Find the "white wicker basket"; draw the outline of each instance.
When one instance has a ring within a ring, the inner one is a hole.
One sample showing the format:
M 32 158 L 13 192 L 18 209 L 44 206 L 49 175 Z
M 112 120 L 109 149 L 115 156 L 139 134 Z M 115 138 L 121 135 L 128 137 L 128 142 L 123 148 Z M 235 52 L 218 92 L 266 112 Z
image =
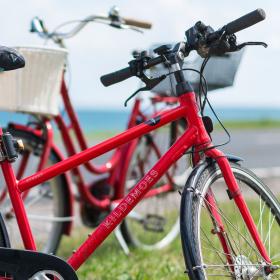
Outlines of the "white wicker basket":
M 65 49 L 42 47 L 14 47 L 24 56 L 26 63 L 25 68 L 20 69 L 13 71 L 4 72 L 0 73 L 0 110 L 17 112 L 32 113 L 51 116 L 59 114 L 59 96 L 64 65 L 66 61 L 67 53 Z

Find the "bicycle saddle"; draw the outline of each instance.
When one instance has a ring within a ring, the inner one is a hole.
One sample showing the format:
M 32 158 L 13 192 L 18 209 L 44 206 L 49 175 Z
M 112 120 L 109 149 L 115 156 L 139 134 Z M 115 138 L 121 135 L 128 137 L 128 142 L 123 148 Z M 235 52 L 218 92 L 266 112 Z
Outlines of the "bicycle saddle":
M 3 46 L 0 46 L 0 72 L 2 71 L 6 71 L 13 70 L 24 67 L 25 65 L 25 61 L 22 55 L 20 54 L 15 50 L 14 49 Z

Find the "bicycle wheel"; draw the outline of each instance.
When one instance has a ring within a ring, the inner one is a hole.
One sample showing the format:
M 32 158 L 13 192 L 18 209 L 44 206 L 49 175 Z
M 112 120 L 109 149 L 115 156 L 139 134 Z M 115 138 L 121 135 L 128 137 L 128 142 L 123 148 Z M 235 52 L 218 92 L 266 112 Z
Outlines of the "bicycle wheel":
M 37 246 L 37 250 L 46 253 L 55 253 L 58 247 L 63 231 L 64 222 L 63 217 L 65 217 L 67 208 L 66 201 L 67 194 L 65 191 L 65 178 L 62 176 L 57 176 L 51 180 L 35 187 L 29 190 L 27 194 L 23 194 L 25 206 L 32 231 Z M 12 130 L 11 133 L 16 138 L 22 139 L 25 149 L 14 164 L 15 175 L 24 158 L 28 160 L 27 161 L 23 176 L 27 176 L 36 172 L 38 166 L 41 153 L 44 143 L 41 138 L 35 136 L 34 134 L 23 131 L 16 130 Z M 0 188 L 1 197 L 0 206 L 0 211 L 2 214 L 7 228 L 12 248 L 22 248 L 22 243 L 15 216 L 11 204 L 10 200 L 6 191 L 6 186 L 2 185 Z M 51 152 L 48 162 L 48 166 L 52 165 L 59 161 L 55 153 Z M 4 182 L 3 177 L 1 182 Z
M 5 248 L 9 248 L 10 246 L 9 237 L 8 239 L 7 229 L 6 229 L 4 221 L 0 212 L 0 247 Z M 9 274 L 8 276 L 7 273 L 0 268 L 0 279 L 7 280 L 5 279 L 9 280 L 11 279 Z
M 183 187 L 189 171 L 187 170 L 189 165 L 188 157 L 184 156 L 181 160 L 174 164 L 152 189 L 156 189 L 168 184 L 172 186 L 171 191 L 161 193 L 157 195 L 143 200 L 135 207 L 131 213 L 125 220 L 121 226 L 122 233 L 127 243 L 136 247 L 148 250 L 160 249 L 168 245 L 176 238 L 179 233 L 179 213 L 180 197 L 178 193 Z M 159 158 L 169 147 L 173 137 L 174 129 L 172 130 L 170 126 L 166 126 L 152 134 L 148 134 L 139 139 L 139 141 L 131 159 L 126 179 L 126 192 L 130 191 L 141 178 L 149 171 Z
M 273 272 L 269 274 L 269 268 L 261 256 L 245 224 L 239 211 L 233 200 L 229 198 L 226 186 L 222 177 L 221 172 L 216 164 L 203 171 L 197 182 L 194 186 L 187 186 L 183 194 L 183 198 L 181 208 L 181 234 L 185 260 L 188 273 L 191 279 L 280 279 L 279 271 L 280 259 L 280 207 L 279 203 L 268 187 L 261 182 L 252 172 L 235 164 L 231 164 L 232 169 L 248 207 L 272 262 L 273 268 Z M 218 218 L 222 221 L 224 231 L 218 226 Z M 190 191 L 189 187 L 194 188 L 194 191 Z

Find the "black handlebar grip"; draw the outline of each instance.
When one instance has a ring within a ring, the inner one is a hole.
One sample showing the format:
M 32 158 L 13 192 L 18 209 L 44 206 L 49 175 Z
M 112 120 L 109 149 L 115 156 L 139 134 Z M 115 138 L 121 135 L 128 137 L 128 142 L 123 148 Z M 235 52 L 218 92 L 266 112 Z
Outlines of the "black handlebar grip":
M 225 30 L 227 34 L 232 34 L 238 32 L 255 24 L 265 19 L 266 15 L 264 10 L 262 9 L 258 9 L 256 10 L 251 12 L 229 23 L 225 26 Z
M 101 79 L 102 84 L 107 87 L 108 86 L 118 83 L 135 75 L 132 72 L 130 67 L 128 67 L 123 69 L 122 69 L 118 71 L 101 76 L 100 81 Z

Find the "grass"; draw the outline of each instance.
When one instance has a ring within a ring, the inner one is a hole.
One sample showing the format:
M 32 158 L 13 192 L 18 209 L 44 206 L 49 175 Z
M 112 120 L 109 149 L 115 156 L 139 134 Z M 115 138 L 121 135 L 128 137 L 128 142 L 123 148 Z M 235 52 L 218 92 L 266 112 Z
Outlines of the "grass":
M 103 139 L 105 139 L 104 140 L 114 136 L 121 132 L 121 131 L 100 131 L 85 131 L 87 130 L 83 131 L 85 134 L 86 139 L 88 142 L 91 141 L 99 141 Z M 54 138 L 55 136 L 55 141 L 57 141 L 61 140 L 61 135 L 59 131 L 55 131 Z M 70 135 L 72 139 L 75 139 L 75 136 L 72 130 L 70 134 Z
M 276 128 L 280 129 L 280 120 L 276 120 L 262 119 L 264 120 L 254 121 L 245 121 L 247 120 L 241 121 L 227 121 L 223 122 L 223 123 L 227 129 L 242 129 L 240 130 L 247 129 L 267 129 Z M 215 129 L 220 129 L 220 128 L 219 124 L 215 124 Z
M 145 251 L 138 249 L 132 249 L 130 255 L 126 256 L 121 249 L 114 236 L 112 234 L 104 243 L 87 261 L 77 272 L 79 279 L 84 279 L 89 280 L 94 279 L 107 280 L 111 279 L 122 280 L 150 280 L 148 279 L 174 280 L 187 279 L 187 275 L 184 273 L 185 269 L 180 240 L 178 237 L 168 248 L 158 251 Z M 246 200 L 255 221 L 259 221 L 259 208 L 262 208 L 262 228 L 266 234 L 270 230 L 276 233 L 272 235 L 271 244 L 279 244 L 279 226 L 274 222 L 272 229 L 269 222 L 271 219 L 268 208 L 264 208 L 265 204 L 259 204 L 259 201 L 254 199 L 250 192 Z M 211 243 L 220 248 L 217 235 L 209 234 L 214 227 L 205 209 L 202 214 L 204 232 L 207 232 L 207 239 L 203 238 L 202 240 L 203 251 L 207 250 L 205 255 L 206 259 L 206 263 L 220 263 L 219 256 L 213 252 Z M 58 255 L 67 258 L 85 239 L 91 230 L 84 227 L 78 227 L 71 237 L 64 237 Z M 248 233 L 234 203 L 230 202 L 225 205 L 223 201 L 220 205 L 229 221 L 233 222 L 241 233 L 249 240 Z M 235 248 L 234 251 L 240 254 L 246 252 L 251 251 L 247 243 L 230 229 L 230 225 L 224 220 L 225 225 L 230 234 L 230 238 L 233 240 L 231 244 Z M 278 250 L 278 246 L 272 246 L 273 255 L 277 254 Z M 243 248 L 240 253 L 238 248 Z M 251 259 L 255 258 L 252 254 Z M 264 239 L 267 241 L 264 234 Z M 216 277 L 212 278 L 209 279 L 216 279 Z
M 97 279 L 107 280 L 111 279 L 122 280 L 151 280 L 149 279 L 175 280 L 186 279 L 181 246 L 180 239 L 178 238 L 167 248 L 163 250 L 150 252 L 134 249 L 133 248 L 130 255 L 126 256 L 121 249 L 114 236 L 112 234 L 104 243 L 101 247 L 97 249 L 90 259 L 78 270 L 78 275 L 79 279 L 84 279 L 88 280 Z M 60 247 L 59 255 L 65 257 L 71 255 L 72 250 L 76 248 L 83 241 L 86 236 L 88 231 L 84 228 L 80 228 L 75 232 L 74 236 L 64 238 Z

